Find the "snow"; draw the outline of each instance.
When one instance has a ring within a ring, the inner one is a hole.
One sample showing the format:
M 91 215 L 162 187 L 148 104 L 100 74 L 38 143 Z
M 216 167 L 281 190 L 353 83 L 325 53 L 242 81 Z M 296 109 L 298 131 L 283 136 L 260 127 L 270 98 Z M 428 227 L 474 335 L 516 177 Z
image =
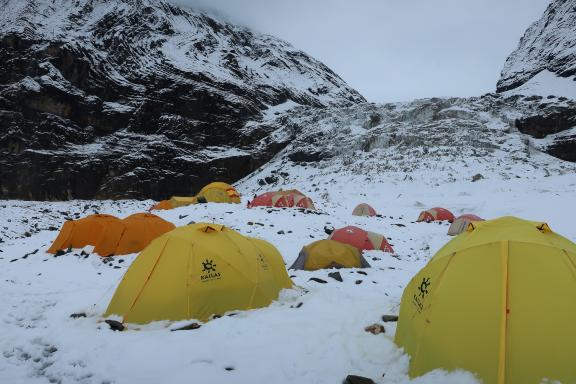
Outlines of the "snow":
M 442 205 L 457 214 L 472 212 L 487 218 L 509 215 L 548 222 L 552 229 L 571 239 L 576 239 L 576 229 L 565 208 L 576 206 L 576 178 L 573 172 L 531 179 L 529 171 L 520 166 L 511 168 L 522 178 L 502 179 L 496 174 L 483 174 L 486 178 L 474 183 L 464 180 L 434 185 L 431 175 L 404 180 L 393 174 L 372 175 L 352 174 L 313 167 L 292 166 L 285 168 L 290 174 L 277 187 L 298 188 L 313 198 L 320 214 L 288 209 L 246 208 L 245 203 L 253 194 L 267 189 L 258 184 L 257 179 L 275 168 L 274 162 L 237 184 L 244 204 L 204 204 L 155 213 L 177 225 L 203 221 L 222 223 L 245 234 L 265 239 L 276 245 L 289 266 L 295 259 L 301 247 L 310 242 L 327 237 L 323 226 L 355 225 L 386 234 L 397 255 L 373 251 L 364 254 L 373 267 L 361 274 L 355 269 L 341 270 L 344 282 L 340 283 L 328 277 L 328 271 L 288 271 L 299 288 L 283 291 L 280 298 L 267 308 L 241 312 L 210 321 L 197 330 L 170 332 L 174 328 L 189 322 L 159 322 L 144 326 L 133 326 L 121 333 L 111 331 L 101 317 L 119 281 L 136 255 L 119 256 L 105 262 L 98 255 L 80 256 L 80 250 L 58 257 L 44 253 L 57 233 L 48 226 L 59 227 L 67 217 L 75 218 L 96 212 L 114 214 L 121 217 L 149 208 L 151 201 L 102 201 L 38 202 L 2 201 L 0 257 L 0 299 L 8 310 L 0 313 L 0 377 L 3 382 L 43 383 L 47 381 L 66 383 L 138 382 L 147 383 L 177 383 L 193 378 L 199 382 L 230 383 L 338 383 L 349 373 L 370 377 L 380 383 L 475 383 L 470 373 L 437 371 L 411 381 L 407 376 L 408 358 L 394 343 L 395 323 L 385 323 L 386 334 L 374 335 L 365 332 L 363 327 L 379 322 L 383 314 L 398 314 L 402 290 L 409 280 L 449 238 L 446 234 L 448 223 L 414 223 L 420 209 Z M 350 212 L 360 202 L 369 202 L 383 217 L 354 217 Z M 87 312 L 87 318 L 71 319 L 69 314 Z M 311 276 L 329 281 L 324 285 L 308 280 Z
M 536 95 L 545 97 L 552 95 L 558 97 L 565 97 L 571 99 L 576 100 L 576 77 L 563 77 L 559 76 L 554 73 L 547 70 L 543 70 L 519 87 L 502 93 L 506 96 L 519 95 Z

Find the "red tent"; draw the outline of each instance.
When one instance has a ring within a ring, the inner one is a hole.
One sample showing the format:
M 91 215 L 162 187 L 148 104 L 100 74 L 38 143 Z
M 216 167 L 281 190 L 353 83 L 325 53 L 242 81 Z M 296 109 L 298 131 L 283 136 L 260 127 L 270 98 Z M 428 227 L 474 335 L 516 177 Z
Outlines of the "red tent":
M 315 209 L 312 200 L 297 190 L 287 190 L 285 191 L 274 191 L 265 193 L 254 198 L 248 205 L 249 208 L 258 206 L 277 207 L 296 207 L 310 209 Z
M 362 250 L 381 250 L 387 252 L 394 253 L 393 247 L 389 244 L 384 236 L 373 232 L 366 231 L 360 228 L 353 226 L 347 226 L 333 231 L 329 238 L 329 239 L 354 246 L 355 247 Z
M 421 212 L 416 222 L 420 222 L 424 221 L 426 222 L 439 221 L 447 221 L 452 222 L 454 219 L 454 215 L 448 210 L 444 208 L 437 207 Z

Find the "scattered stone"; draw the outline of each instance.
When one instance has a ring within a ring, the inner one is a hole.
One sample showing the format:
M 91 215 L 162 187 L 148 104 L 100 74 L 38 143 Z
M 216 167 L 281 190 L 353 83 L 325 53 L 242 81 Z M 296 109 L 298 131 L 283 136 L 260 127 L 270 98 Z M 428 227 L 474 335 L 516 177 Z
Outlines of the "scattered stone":
M 343 279 L 340 273 L 341 272 L 335 271 L 337 272 L 332 272 L 328 274 L 328 276 L 340 282 L 343 282 Z
M 365 331 L 373 334 L 376 335 L 383 333 L 385 333 L 385 329 L 383 325 L 375 323 L 371 325 L 364 328 Z
M 286 233 L 282 230 L 281 230 L 276 233 L 278 234 L 284 234 Z
M 122 331 L 126 328 L 125 327 L 121 322 L 114 320 L 105 320 L 105 324 L 106 322 L 109 326 L 111 330 L 116 331 Z
M 46 229 L 49 231 L 54 231 L 58 230 L 58 228 L 53 226 L 50 226 Z
M 364 275 L 367 275 L 367 272 L 358 270 L 357 272 L 356 270 L 356 273 Z
M 188 215 L 179 215 L 179 219 L 182 219 L 188 217 Z
M 74 319 L 81 318 L 85 318 L 87 317 L 86 313 L 74 313 L 69 316 Z
M 484 177 L 482 174 L 479 173 L 473 176 L 471 181 L 474 182 L 478 181 L 485 178 Z
M 10 260 L 10 262 L 14 262 L 18 260 L 19 259 L 14 259 Z
M 29 232 L 25 232 L 24 235 L 26 237 L 31 237 L 31 233 Z
M 397 322 L 398 320 L 398 316 L 396 315 L 383 315 L 382 317 L 382 321 L 387 322 Z
M 333 226 L 324 226 L 324 229 L 325 233 L 329 235 L 332 234 L 335 229 Z
M 318 283 L 325 284 L 328 282 L 324 280 L 319 278 L 313 277 L 308 280 L 309 281 L 314 281 Z
M 391 224 L 399 227 L 406 227 L 406 225 L 399 223 L 395 223 Z
M 170 330 L 173 331 L 177 331 L 190 330 L 194 330 L 199 328 L 202 326 L 198 323 L 194 322 L 192 323 L 191 323 L 181 327 Z
M 361 284 L 363 281 L 364 280 L 356 280 L 355 283 L 357 285 Z
M 232 371 L 236 369 L 233 367 L 225 367 L 226 372 L 227 371 Z
M 344 384 L 375 384 L 375 383 L 372 379 L 360 376 L 352 375 L 348 375 L 343 383 Z
M 381 260 L 381 258 L 375 257 L 372 258 L 373 261 L 377 261 Z

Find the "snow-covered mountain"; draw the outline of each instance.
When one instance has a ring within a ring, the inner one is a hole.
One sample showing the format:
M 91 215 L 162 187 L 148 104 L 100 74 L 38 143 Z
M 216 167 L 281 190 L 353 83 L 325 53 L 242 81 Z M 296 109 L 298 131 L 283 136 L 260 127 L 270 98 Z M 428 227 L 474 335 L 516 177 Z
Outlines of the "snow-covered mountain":
M 547 137 L 541 130 L 547 115 L 576 115 L 576 101 L 555 97 L 544 99 L 532 96 L 505 96 L 498 94 L 489 94 L 478 98 L 433 98 L 404 103 L 376 104 L 365 103 L 345 108 L 331 108 L 320 110 L 301 107 L 268 121 L 246 125 L 248 131 L 265 129 L 272 133 L 260 144 L 264 147 L 270 139 L 285 147 L 272 161 L 247 178 L 264 189 L 289 186 L 299 184 L 308 179 L 322 185 L 318 180 L 324 175 L 331 177 L 356 174 L 361 180 L 385 177 L 400 181 L 415 180 L 431 185 L 470 181 L 477 175 L 504 180 L 529 177 L 539 179 L 553 175 L 576 172 L 574 152 L 558 144 L 555 140 L 569 130 Z
M 179 8 L 163 0 L 0 0 L 0 196 L 9 198 L 56 199 L 128 196 L 157 198 L 190 193 L 210 179 L 235 180 L 270 158 L 279 148 L 266 148 L 254 154 L 252 146 L 261 137 L 240 135 L 239 129 L 248 121 L 259 119 L 264 111 L 275 105 L 345 106 L 364 101 L 363 97 L 323 64 L 281 40 L 211 18 L 205 14 Z
M 497 92 L 504 92 L 521 86 L 540 73 L 548 72 L 562 78 L 566 78 L 566 82 L 572 82 L 572 86 L 576 89 L 576 82 L 573 82 L 576 71 L 576 20 L 576 2 L 572 0 L 553 0 L 547 8 L 542 17 L 530 26 L 521 39 L 517 48 L 507 59 L 501 74 L 501 77 L 497 84 Z

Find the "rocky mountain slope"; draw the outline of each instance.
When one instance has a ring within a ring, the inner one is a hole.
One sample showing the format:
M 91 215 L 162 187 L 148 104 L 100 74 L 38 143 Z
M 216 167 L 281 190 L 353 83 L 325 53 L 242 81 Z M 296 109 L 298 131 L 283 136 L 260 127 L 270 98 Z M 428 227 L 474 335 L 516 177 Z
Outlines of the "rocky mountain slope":
M 539 73 L 546 70 L 559 76 L 573 79 L 576 74 L 576 2 L 572 0 L 553 0 L 541 18 L 530 26 L 521 39 L 517 48 L 507 59 L 497 85 L 497 91 L 501 92 L 516 88 L 525 83 Z
M 247 174 L 273 156 L 280 148 L 273 146 L 253 147 L 266 133 L 253 131 L 245 136 L 240 129 L 247 121 L 258 120 L 277 105 L 346 106 L 365 100 L 326 66 L 281 40 L 213 19 L 207 15 L 179 8 L 163 0 L 0 0 L 0 174 L 0 198 L 43 199 L 142 197 L 162 198 L 175 194 L 189 194 L 213 178 L 232 181 Z

